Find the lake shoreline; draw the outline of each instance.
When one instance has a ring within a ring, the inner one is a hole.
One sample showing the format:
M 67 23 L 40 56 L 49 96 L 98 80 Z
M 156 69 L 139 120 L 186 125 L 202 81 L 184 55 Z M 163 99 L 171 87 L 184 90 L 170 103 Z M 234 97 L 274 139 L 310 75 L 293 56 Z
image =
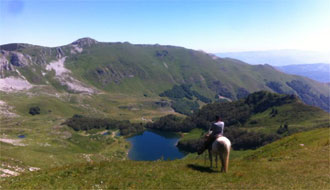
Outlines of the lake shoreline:
M 127 156 L 129 160 L 140 161 L 150 161 L 165 160 L 169 160 L 180 159 L 186 156 L 186 153 L 180 150 L 177 146 L 178 142 L 180 141 L 181 135 L 177 133 L 173 132 L 166 132 L 152 129 L 148 129 L 141 133 L 125 139 L 131 144 L 131 146 L 128 151 L 128 155 Z

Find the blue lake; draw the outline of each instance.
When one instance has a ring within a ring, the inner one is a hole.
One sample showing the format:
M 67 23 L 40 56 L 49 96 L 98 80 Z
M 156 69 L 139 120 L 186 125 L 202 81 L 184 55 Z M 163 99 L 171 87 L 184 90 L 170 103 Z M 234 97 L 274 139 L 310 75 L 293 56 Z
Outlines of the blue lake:
M 161 159 L 168 160 L 179 159 L 185 156 L 184 152 L 180 152 L 176 145 L 180 137 L 180 136 L 174 133 L 168 132 L 164 132 L 151 130 L 147 130 L 140 134 L 127 139 L 131 144 L 132 146 L 130 150 L 128 155 L 129 159 L 134 160 L 143 161 L 141 160 L 149 161 Z

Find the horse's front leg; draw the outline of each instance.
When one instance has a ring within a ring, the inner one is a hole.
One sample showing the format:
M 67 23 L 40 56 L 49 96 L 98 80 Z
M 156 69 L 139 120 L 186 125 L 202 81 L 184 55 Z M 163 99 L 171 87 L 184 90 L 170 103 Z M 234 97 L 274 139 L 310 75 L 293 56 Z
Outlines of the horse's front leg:
M 218 155 L 216 153 L 215 160 L 216 164 L 216 168 L 218 168 Z
M 212 154 L 211 150 L 208 150 L 210 163 L 210 168 L 212 168 Z

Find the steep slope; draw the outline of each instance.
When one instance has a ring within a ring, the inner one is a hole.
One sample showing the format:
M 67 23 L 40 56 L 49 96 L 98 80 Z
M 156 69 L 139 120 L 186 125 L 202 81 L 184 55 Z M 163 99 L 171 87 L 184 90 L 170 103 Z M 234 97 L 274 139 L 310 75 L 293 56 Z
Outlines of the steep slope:
M 89 38 L 84 38 L 76 41 L 71 44 L 55 48 L 51 48 L 22 44 L 10 44 L 0 46 L 1 51 L 0 68 L 1 74 L 0 85 L 2 92 L 20 88 L 7 81 L 16 79 L 20 85 L 24 81 L 29 84 L 26 88 L 39 87 L 43 85 L 49 85 L 61 92 L 68 92 L 93 94 L 102 92 L 111 93 L 128 93 L 139 96 L 154 97 L 178 84 L 187 84 L 192 85 L 192 89 L 204 96 L 212 99 L 221 98 L 234 100 L 245 96 L 249 93 L 261 90 L 265 90 L 289 94 L 297 94 L 307 104 L 318 106 L 326 110 L 329 110 L 329 96 L 328 92 L 329 86 L 303 77 L 288 75 L 278 71 L 269 65 L 259 65 L 253 66 L 234 59 L 223 59 L 201 52 L 173 46 L 147 45 L 134 45 L 127 43 L 110 43 L 98 42 Z
M 78 164 L 34 172 L 16 177 L 5 179 L 1 184 L 1 188 L 19 189 L 23 188 L 30 189 L 109 189 L 117 188 L 156 189 L 162 188 L 167 189 L 175 189 L 179 188 L 188 189 L 238 189 L 242 188 L 253 189 L 329 189 L 329 155 L 327 154 L 330 150 L 328 135 L 329 129 L 319 129 L 290 136 L 261 148 L 254 151 L 244 152 L 238 151 L 232 151 L 229 166 L 229 172 L 225 174 L 218 173 L 218 169 L 209 169 L 205 163 L 203 157 L 197 157 L 193 155 L 184 160 L 147 162 L 125 161 L 101 162 L 85 164 Z

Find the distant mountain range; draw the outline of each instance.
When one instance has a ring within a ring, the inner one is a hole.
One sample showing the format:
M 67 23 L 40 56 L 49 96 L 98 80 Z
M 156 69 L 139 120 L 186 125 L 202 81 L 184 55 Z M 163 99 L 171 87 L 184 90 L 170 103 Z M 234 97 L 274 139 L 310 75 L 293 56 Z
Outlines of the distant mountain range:
M 232 52 L 216 53 L 216 55 L 222 58 L 228 57 L 231 58 L 238 59 L 247 63 L 255 65 L 256 64 L 268 64 L 274 66 L 281 66 L 301 64 L 327 63 L 330 63 L 330 52 L 319 52 L 311 51 L 289 50 L 271 50 L 269 51 L 256 51 L 236 52 Z
M 285 73 L 290 74 L 298 75 L 307 77 L 320 82 L 330 82 L 330 53 L 315 52 L 311 51 L 287 50 L 274 50 L 272 51 L 257 51 L 237 52 L 217 53 L 216 55 L 223 58 L 227 57 L 241 60 L 245 62 L 253 65 L 260 64 L 268 64 L 273 66 Z
M 329 83 L 330 81 L 330 64 L 319 63 L 317 64 L 309 64 L 295 65 L 291 65 L 275 67 L 282 71 L 286 73 L 291 74 L 299 75 L 308 77 L 317 81 L 322 82 Z
M 235 59 L 227 58 L 222 58 L 199 51 L 173 46 L 149 45 L 136 45 L 128 43 L 113 43 L 99 42 L 90 38 L 82 38 L 70 44 L 54 48 L 38 46 L 27 44 L 8 44 L 0 46 L 0 91 L 8 92 L 24 90 L 42 91 L 44 87 L 51 88 L 59 93 L 98 94 L 114 94 L 119 93 L 142 98 L 159 98 L 163 92 L 170 90 L 174 98 L 182 92 L 194 92 L 193 96 L 182 97 L 186 101 L 179 101 L 177 105 L 181 108 L 191 105 L 196 107 L 196 102 L 201 105 L 200 100 L 208 98 L 212 101 L 219 100 L 227 101 L 239 99 L 245 97 L 250 93 L 263 90 L 285 94 L 297 94 L 305 103 L 323 108 L 325 110 L 329 110 L 329 86 L 304 77 L 289 75 L 279 71 L 268 65 L 251 65 Z M 187 86 L 176 87 L 174 85 L 188 85 L 191 90 L 185 91 Z

